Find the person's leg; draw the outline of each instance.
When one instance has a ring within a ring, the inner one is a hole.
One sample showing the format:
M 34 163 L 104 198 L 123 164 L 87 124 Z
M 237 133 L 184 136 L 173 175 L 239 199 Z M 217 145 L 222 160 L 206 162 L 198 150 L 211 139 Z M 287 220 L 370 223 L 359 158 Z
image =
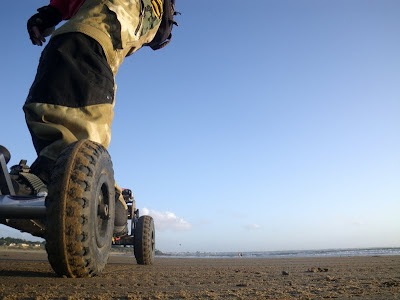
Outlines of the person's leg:
M 32 137 L 33 143 L 39 158 L 32 164 L 32 172 L 48 182 L 46 176 L 60 153 L 67 145 L 82 139 L 88 139 L 100 143 L 107 149 L 111 136 L 111 124 L 113 116 L 114 94 L 114 80 L 112 72 L 108 65 L 102 48 L 95 40 L 81 33 L 68 33 L 53 38 L 43 51 L 36 76 L 23 109 L 25 113 L 26 121 Z
M 26 119 L 38 157 L 31 167 L 31 171 L 48 184 L 51 170 L 57 157 L 66 146 L 81 139 L 89 139 L 99 143 L 107 149 L 111 138 L 111 124 L 113 116 L 114 98 L 114 78 L 102 48 L 95 40 L 81 33 L 67 33 L 51 39 L 41 56 L 36 77 L 30 91 L 24 107 Z M 116 205 L 115 234 L 124 234 L 127 222 L 127 208 L 122 196 L 120 189 L 116 187 Z

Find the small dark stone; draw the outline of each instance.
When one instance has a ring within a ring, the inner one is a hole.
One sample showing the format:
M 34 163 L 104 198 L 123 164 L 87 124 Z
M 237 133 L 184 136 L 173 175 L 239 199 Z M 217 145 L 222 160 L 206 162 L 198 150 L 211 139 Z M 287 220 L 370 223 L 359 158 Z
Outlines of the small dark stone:
M 324 269 L 320 268 L 318 268 L 318 271 L 321 272 L 328 272 L 329 269 L 325 268 Z
M 383 283 L 382 285 L 386 287 L 396 287 L 400 286 L 400 281 L 396 281 L 392 280 L 393 281 L 388 281 Z
M 246 287 L 249 285 L 245 283 L 240 283 L 235 285 L 238 287 Z
M 282 275 L 285 276 L 291 275 L 290 274 L 290 273 L 286 271 L 282 271 Z

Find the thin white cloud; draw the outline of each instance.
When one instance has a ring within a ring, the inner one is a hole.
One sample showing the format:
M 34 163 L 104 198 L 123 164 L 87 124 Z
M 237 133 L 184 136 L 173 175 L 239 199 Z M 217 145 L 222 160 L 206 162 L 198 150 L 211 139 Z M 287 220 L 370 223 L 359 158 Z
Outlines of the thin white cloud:
M 170 212 L 161 212 L 151 209 L 143 208 L 141 211 L 141 215 L 149 215 L 153 217 L 155 224 L 156 230 L 161 231 L 171 230 L 172 231 L 186 231 L 191 230 L 192 226 L 189 222 L 185 221 L 184 219 L 177 216 L 174 213 Z
M 247 230 L 253 231 L 257 230 L 261 230 L 262 228 L 262 226 L 257 224 L 248 224 L 250 225 L 246 225 L 243 227 Z
M 366 224 L 362 221 L 358 220 L 355 220 L 351 223 L 355 226 L 362 226 Z
M 341 214 L 338 214 L 334 217 L 342 224 L 350 225 L 348 224 L 350 224 L 354 226 L 363 226 L 367 225 L 367 223 L 356 216 L 353 216 Z

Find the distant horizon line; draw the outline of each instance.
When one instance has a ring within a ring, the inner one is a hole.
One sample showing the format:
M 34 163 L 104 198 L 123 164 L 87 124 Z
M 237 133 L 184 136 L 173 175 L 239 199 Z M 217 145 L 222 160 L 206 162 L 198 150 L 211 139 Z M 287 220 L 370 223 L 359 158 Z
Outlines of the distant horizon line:
M 301 250 L 297 249 L 291 250 L 257 250 L 251 251 L 253 250 L 247 251 L 164 251 L 157 249 L 159 251 L 165 253 L 219 253 L 256 253 L 277 252 L 301 252 L 322 251 L 333 251 L 354 250 L 369 250 L 390 249 L 400 249 L 400 245 L 398 246 L 393 246 L 371 247 L 362 247 L 340 248 L 331 248 L 311 249 L 307 249 Z

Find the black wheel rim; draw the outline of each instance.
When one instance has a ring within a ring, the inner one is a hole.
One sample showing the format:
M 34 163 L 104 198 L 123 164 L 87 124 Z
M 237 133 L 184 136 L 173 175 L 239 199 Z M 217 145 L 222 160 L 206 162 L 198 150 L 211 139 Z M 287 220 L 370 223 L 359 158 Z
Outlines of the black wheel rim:
M 110 205 L 110 189 L 106 181 L 106 175 L 102 175 L 99 180 L 98 185 L 97 193 L 96 197 L 97 201 L 96 205 L 97 209 L 97 214 L 95 227 L 96 237 L 96 242 L 98 247 L 101 248 L 105 246 L 106 244 L 111 242 L 108 238 L 108 233 L 110 229 L 111 224 L 110 223 L 111 218 L 110 217 L 110 213 L 109 209 Z

